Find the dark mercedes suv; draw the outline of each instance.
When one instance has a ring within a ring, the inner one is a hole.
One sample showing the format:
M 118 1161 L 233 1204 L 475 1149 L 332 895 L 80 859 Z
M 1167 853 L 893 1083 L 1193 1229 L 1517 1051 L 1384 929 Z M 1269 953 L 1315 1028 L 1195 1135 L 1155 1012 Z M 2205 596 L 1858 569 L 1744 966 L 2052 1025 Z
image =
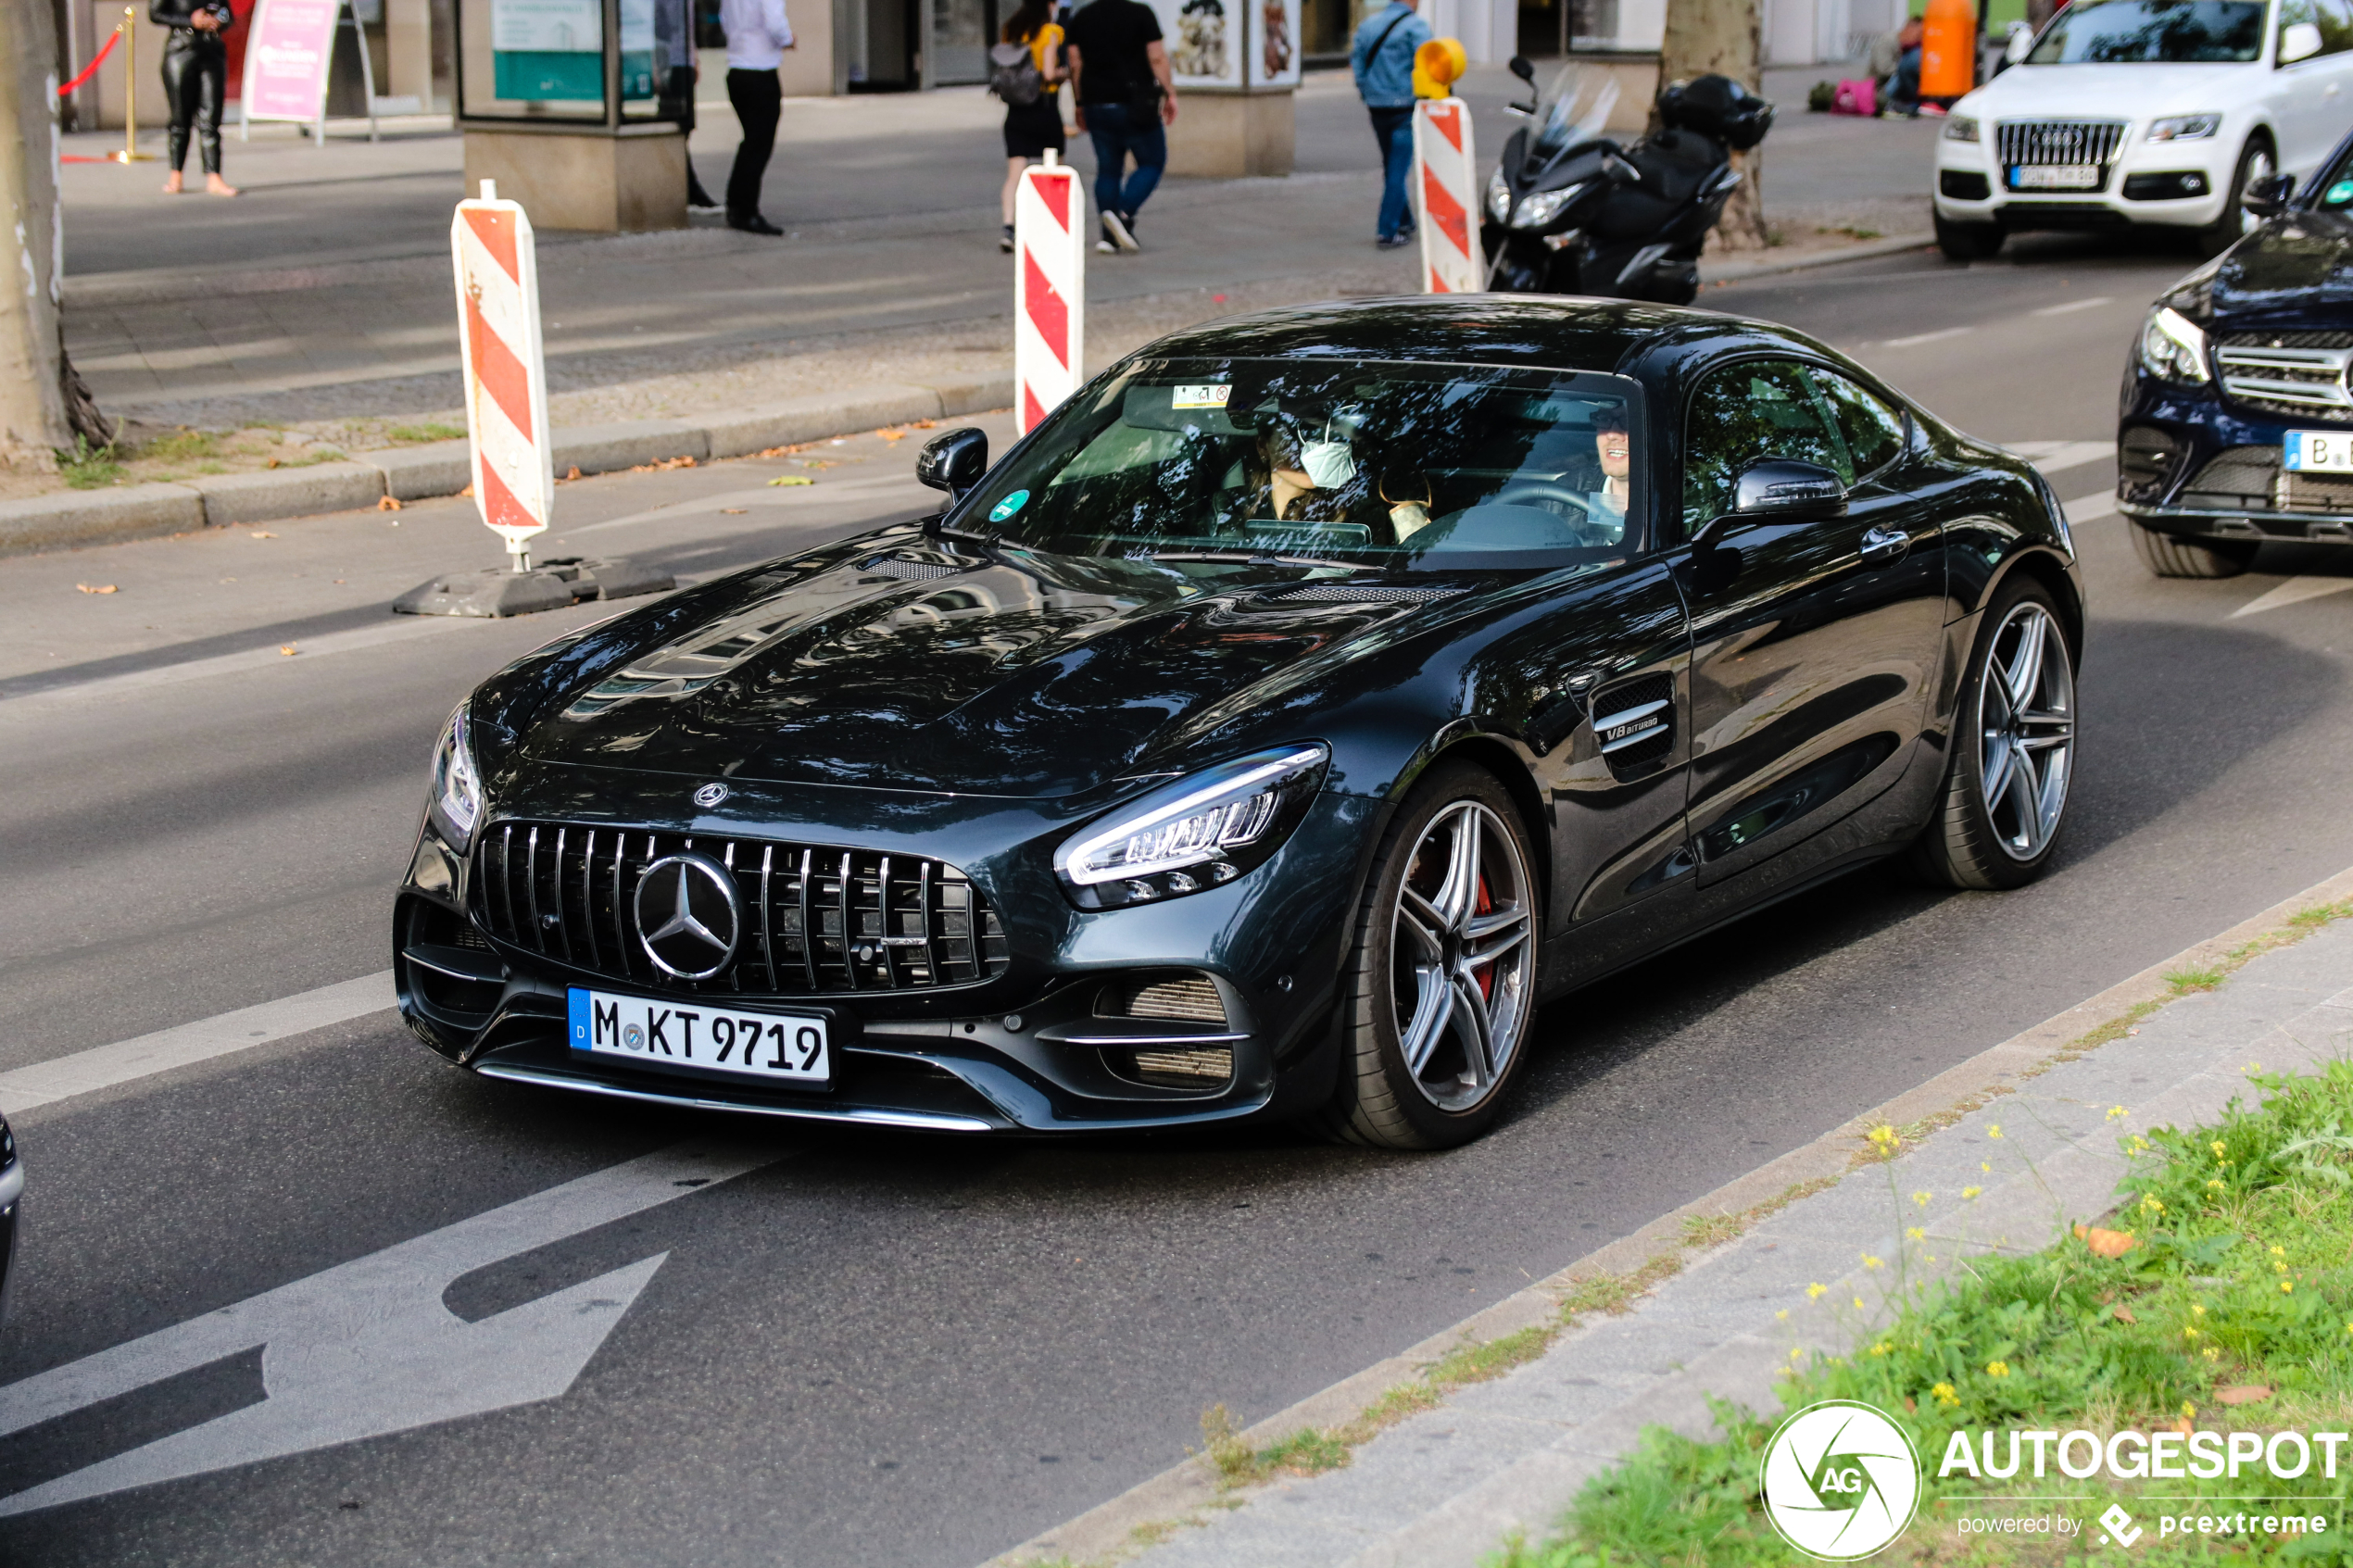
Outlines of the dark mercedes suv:
M 2353 137 L 2348 137 L 2298 191 L 2293 175 L 2274 175 L 2250 188 L 2245 206 L 2262 221 L 2228 251 L 2183 279 L 2155 303 L 2127 362 L 2119 435 L 2119 508 L 2133 521 L 2135 549 L 2153 573 L 2170 577 L 2224 577 L 2245 571 L 2263 541 L 2353 544 Z

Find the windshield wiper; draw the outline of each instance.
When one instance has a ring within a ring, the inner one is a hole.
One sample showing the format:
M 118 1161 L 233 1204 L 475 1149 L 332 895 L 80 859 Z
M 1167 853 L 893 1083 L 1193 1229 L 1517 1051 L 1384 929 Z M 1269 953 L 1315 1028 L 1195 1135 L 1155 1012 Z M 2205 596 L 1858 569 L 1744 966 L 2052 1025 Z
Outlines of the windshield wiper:
M 1354 572 L 1377 571 L 1382 569 L 1367 563 L 1299 556 L 1259 553 L 1202 551 L 1199 552 L 1154 552 L 1148 558 L 1156 561 L 1190 561 L 1230 564 L 1340 569 Z

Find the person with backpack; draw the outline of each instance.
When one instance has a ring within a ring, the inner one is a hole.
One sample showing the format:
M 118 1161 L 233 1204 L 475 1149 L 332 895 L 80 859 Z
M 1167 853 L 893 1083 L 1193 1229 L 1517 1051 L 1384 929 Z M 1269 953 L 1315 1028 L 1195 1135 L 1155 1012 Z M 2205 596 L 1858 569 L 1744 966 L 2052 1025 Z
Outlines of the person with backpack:
M 1095 249 L 1101 253 L 1140 250 L 1135 232 L 1138 210 L 1157 184 L 1168 160 L 1164 128 L 1174 122 L 1177 110 L 1172 69 L 1156 14 L 1139 0 L 1091 0 L 1075 13 L 1067 30 L 1067 52 L 1078 127 L 1091 137 L 1097 163 L 1094 189 L 1101 233 Z M 1122 180 L 1131 154 L 1137 167 Z
M 1416 50 L 1435 36 L 1432 27 L 1416 13 L 1416 0 L 1392 0 L 1384 9 L 1367 18 L 1355 31 L 1352 48 L 1352 68 L 1358 92 L 1368 110 L 1383 159 L 1384 190 L 1377 224 L 1377 245 L 1385 250 L 1404 246 L 1416 238 L 1416 227 L 1406 188 L 1413 159 L 1412 118 L 1415 96 L 1413 74 Z
M 1007 105 L 1002 132 L 1009 167 L 1001 195 L 1003 225 L 1000 250 L 1013 251 L 1015 202 L 1022 170 L 1051 149 L 1060 156 L 1066 150 L 1065 135 L 1059 105 L 1059 87 L 1065 76 L 1063 61 L 1063 29 L 1055 23 L 1059 0 L 1026 0 L 1003 26 L 1001 42 L 991 47 L 989 90 Z

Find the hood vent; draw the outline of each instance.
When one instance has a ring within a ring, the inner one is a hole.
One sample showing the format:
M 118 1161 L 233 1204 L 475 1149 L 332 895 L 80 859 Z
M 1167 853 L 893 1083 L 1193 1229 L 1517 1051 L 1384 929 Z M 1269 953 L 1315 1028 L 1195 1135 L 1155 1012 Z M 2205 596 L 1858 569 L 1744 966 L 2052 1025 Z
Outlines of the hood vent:
M 965 569 L 936 562 L 917 561 L 888 556 L 871 558 L 860 565 L 859 570 L 862 572 L 911 581 L 931 581 L 958 575 Z
M 1411 586 L 1371 583 L 1357 586 L 1343 583 L 1315 583 L 1294 588 L 1269 596 L 1296 601 L 1377 603 L 1382 602 L 1426 603 L 1460 595 L 1467 590 L 1462 587 L 1442 585 Z

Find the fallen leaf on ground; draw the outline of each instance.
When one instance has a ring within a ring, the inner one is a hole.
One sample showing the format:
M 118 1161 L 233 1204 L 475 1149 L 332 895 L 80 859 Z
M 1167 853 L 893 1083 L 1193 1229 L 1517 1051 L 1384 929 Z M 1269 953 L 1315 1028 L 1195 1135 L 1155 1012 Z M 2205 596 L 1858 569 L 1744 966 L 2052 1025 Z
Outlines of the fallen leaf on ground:
M 2193 1430 L 2192 1421 L 2187 1417 L 2182 1417 L 2172 1424 L 2169 1430 L 2186 1435 Z
M 2217 1401 L 2228 1406 L 2236 1406 L 2259 1402 L 2271 1397 L 2273 1390 L 2266 1386 L 2244 1385 L 2224 1387 L 2217 1390 L 2214 1396 Z
M 278 537 L 274 533 L 267 531 L 253 531 L 249 536 L 256 539 L 267 539 Z
M 570 466 L 565 477 L 567 481 L 574 481 L 583 478 L 582 470 L 575 464 Z
M 743 515 L 747 509 L 742 508 L 721 508 L 723 515 Z
M 469 483 L 457 493 L 458 498 L 472 498 L 474 493 L 472 485 Z
M 2133 1233 L 2091 1227 L 2079 1223 L 2074 1226 L 2074 1234 L 2084 1241 L 2095 1255 L 2110 1259 L 2119 1258 L 2137 1245 Z
M 806 486 L 813 484 L 813 480 L 804 475 L 786 475 L 772 479 L 767 483 L 771 487 L 779 486 Z
M 376 508 L 381 511 L 395 511 L 402 509 L 403 503 L 396 497 L 388 495 L 380 498 Z
M 282 644 L 278 649 L 282 656 L 294 656 L 297 651 L 296 644 Z
M 78 590 L 86 595 L 111 595 L 118 592 L 118 586 L 114 584 L 102 584 L 96 585 L 82 583 L 76 583 Z
M 875 433 L 887 441 L 893 442 L 904 439 L 909 433 L 906 429 L 879 429 Z
M 281 467 L 281 460 L 275 458 L 267 459 L 266 468 L 270 470 L 275 470 Z
M 929 429 L 936 428 L 937 421 L 931 419 L 923 419 L 912 422 L 915 429 Z
M 2128 1306 L 2119 1304 L 2112 1310 L 2112 1316 L 2118 1321 L 2130 1324 L 2137 1323 L 2137 1318 Z

